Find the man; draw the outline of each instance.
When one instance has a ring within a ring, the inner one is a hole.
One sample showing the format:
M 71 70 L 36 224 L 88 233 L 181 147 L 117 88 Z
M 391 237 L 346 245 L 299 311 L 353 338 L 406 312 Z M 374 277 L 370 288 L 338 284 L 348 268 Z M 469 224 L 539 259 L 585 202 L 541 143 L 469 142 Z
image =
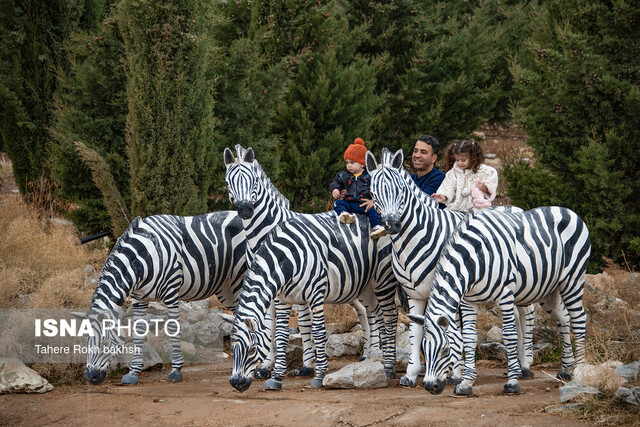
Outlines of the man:
M 428 195 L 432 195 L 437 191 L 445 177 L 445 173 L 433 166 L 437 158 L 440 145 L 438 140 L 429 135 L 420 135 L 417 140 L 414 147 L 412 157 L 412 162 L 417 174 L 412 174 L 411 177 L 419 188 Z M 444 210 L 445 205 L 440 202 L 439 207 Z

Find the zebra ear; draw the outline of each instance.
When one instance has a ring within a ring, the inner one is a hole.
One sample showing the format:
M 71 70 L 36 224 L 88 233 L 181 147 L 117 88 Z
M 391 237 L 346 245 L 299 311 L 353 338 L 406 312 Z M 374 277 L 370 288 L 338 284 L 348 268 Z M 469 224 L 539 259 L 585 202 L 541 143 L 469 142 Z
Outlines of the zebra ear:
M 399 149 L 394 155 L 391 160 L 391 167 L 396 168 L 394 169 L 400 170 L 402 167 L 404 159 L 403 153 L 402 149 Z
M 252 148 L 250 146 L 246 151 L 243 157 L 242 161 L 245 162 L 249 163 L 253 163 L 255 159 L 255 154 Z
M 378 165 L 374 155 L 371 151 L 367 151 L 366 156 L 366 165 L 367 169 L 370 173 L 375 170 L 378 169 Z
M 419 324 L 424 325 L 425 319 L 425 317 L 423 316 L 411 314 L 407 314 L 407 317 L 412 321 Z
M 236 161 L 231 150 L 227 147 L 224 150 L 224 159 L 225 167 L 229 167 L 231 165 L 236 162 Z

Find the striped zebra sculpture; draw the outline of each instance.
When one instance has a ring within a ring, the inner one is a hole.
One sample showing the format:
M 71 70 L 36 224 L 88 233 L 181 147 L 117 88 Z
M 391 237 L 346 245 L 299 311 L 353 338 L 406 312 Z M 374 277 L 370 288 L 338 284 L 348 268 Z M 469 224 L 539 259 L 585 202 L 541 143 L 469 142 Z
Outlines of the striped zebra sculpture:
M 450 344 L 452 335 L 461 334 L 454 320 L 460 306 L 462 314 L 462 333 L 464 341 L 465 363 L 462 381 L 455 389 L 455 394 L 470 395 L 476 375 L 475 362 L 477 308 L 480 305 L 496 301 L 503 315 L 503 337 L 508 351 L 508 381 L 504 387 L 504 393 L 517 393 L 520 387 L 517 379 L 520 371 L 516 350 L 517 333 L 514 318 L 514 306 L 543 302 L 560 316 L 559 320 L 562 345 L 562 369 L 557 376 L 563 379 L 570 379 L 573 366 L 584 362 L 584 348 L 586 315 L 582 305 L 582 299 L 586 268 L 591 248 L 589 233 L 585 224 L 573 211 L 560 207 L 542 207 L 521 213 L 502 213 L 494 212 L 477 215 L 469 214 L 447 242 L 438 262 L 433 287 L 424 317 L 412 316 L 414 320 L 423 321 L 425 334 L 423 345 L 426 364 L 424 387 L 432 393 L 441 393 L 444 387 L 444 376 L 451 354 Z M 575 335 L 576 357 L 574 361 L 570 335 L 571 328 Z
M 236 206 L 238 214 L 242 220 L 247 242 L 247 262 L 250 266 L 255 252 L 271 230 L 278 224 L 300 214 L 289 210 L 289 200 L 277 190 L 256 159 L 252 148 L 244 149 L 241 145 L 236 145 L 237 158 L 228 147 L 224 151 L 224 160 L 226 168 L 225 178 L 231 202 Z M 313 376 L 314 372 L 312 364 L 315 359 L 315 355 L 312 344 L 311 329 L 311 317 L 307 306 L 303 306 L 299 312 L 298 324 L 301 332 L 304 346 L 303 357 L 303 366 L 300 372 L 299 376 Z M 363 306 L 356 300 L 350 303 L 357 312 L 363 329 L 365 341 L 365 355 L 368 354 L 370 343 L 377 344 L 377 330 L 371 332 L 369 326 L 371 322 Z M 280 331 L 288 327 L 291 305 L 283 304 L 276 299 L 275 304 Z M 276 378 L 284 377 L 286 366 L 286 360 L 276 361 L 275 369 L 271 374 Z M 261 377 L 265 374 L 263 369 L 256 371 L 256 377 Z M 280 341 L 283 346 L 289 344 Z M 268 388 L 271 382 L 264 384 Z M 283 350 L 280 354 L 286 354 Z
M 236 213 L 231 210 L 190 217 L 159 215 L 135 219 L 117 241 L 100 273 L 90 309 L 85 316 L 90 319 L 95 333 L 87 338 L 87 348 L 96 349 L 111 347 L 113 352 L 124 341 L 110 330 L 108 337 L 102 336 L 101 329 L 102 319 L 118 320 L 122 307 L 128 296 L 132 296 L 135 319 L 143 317 L 150 301 L 161 301 L 168 307 L 168 319 L 179 321 L 179 301 L 192 301 L 206 299 L 215 294 L 223 305 L 233 309 L 241 290 L 243 276 L 246 270 L 245 255 L 245 241 L 241 222 Z M 110 353 L 101 351 L 89 352 L 83 378 L 95 386 L 104 380 Z M 167 322 L 172 345 L 172 370 L 168 375 L 169 382 L 182 380 L 181 368 L 184 362 L 180 346 L 180 334 L 172 328 L 178 323 Z M 141 350 L 133 356 L 129 373 L 123 376 L 122 383 L 129 384 L 138 382 L 143 363 Z M 134 334 L 134 345 L 141 349 L 144 339 Z
M 463 217 L 464 213 L 438 209 L 438 204 L 431 197 L 420 190 L 403 167 L 403 154 L 401 149 L 393 155 L 386 147 L 382 153 L 382 162 L 378 164 L 372 152 L 367 152 L 367 167 L 371 176 L 371 189 L 376 209 L 381 213 L 382 221 L 390 235 L 393 246 L 393 269 L 401 285 L 409 298 L 410 314 L 423 315 L 435 273 L 436 263 L 446 240 Z M 410 326 L 410 337 L 411 353 L 406 375 L 400 379 L 400 386 L 415 387 L 417 377 L 420 371 L 420 347 L 423 337 L 423 328 L 414 321 Z M 523 329 L 524 343 L 519 343 L 520 358 L 527 369 L 522 371 L 525 377 L 534 376 L 528 368 L 533 360 L 531 332 L 532 331 L 534 306 L 521 308 L 521 316 L 524 321 L 519 324 Z M 461 368 L 457 363 L 450 381 L 454 384 L 461 380 Z M 460 355 L 462 350 L 462 342 L 458 341 L 451 344 L 456 354 Z M 518 208 L 501 207 L 497 209 L 522 211 Z
M 244 391 L 250 386 L 257 364 L 265 357 L 269 339 L 265 330 L 265 317 L 276 296 L 285 304 L 308 304 L 312 313 L 313 339 L 316 351 L 316 374 L 311 384 L 315 388 L 320 387 L 328 367 L 325 351 L 326 339 L 323 303 L 344 303 L 358 298 L 366 308 L 378 318 L 384 313 L 385 328 L 379 331 L 385 370 L 389 378 L 395 377 L 395 340 L 397 313 L 395 298 L 397 283 L 391 267 L 391 247 L 388 239 L 370 240 L 369 235 L 369 224 L 359 216 L 354 224 L 344 225 L 339 223 L 334 211 L 321 214 L 296 216 L 274 228 L 256 252 L 245 277 L 243 289 L 236 310 L 232 337 L 233 369 L 230 384 L 239 391 Z M 276 348 L 279 354 L 288 341 L 288 327 L 276 334 Z M 281 388 L 281 378 L 271 378 L 270 389 Z

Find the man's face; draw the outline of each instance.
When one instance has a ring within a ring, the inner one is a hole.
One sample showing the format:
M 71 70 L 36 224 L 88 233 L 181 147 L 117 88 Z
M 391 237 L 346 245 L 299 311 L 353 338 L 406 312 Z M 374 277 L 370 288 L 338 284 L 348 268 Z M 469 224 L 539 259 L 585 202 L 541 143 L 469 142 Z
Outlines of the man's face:
M 426 172 L 430 171 L 433 165 L 437 158 L 438 155 L 432 154 L 432 146 L 422 141 L 417 141 L 414 147 L 412 157 L 412 161 L 413 165 L 417 172 Z

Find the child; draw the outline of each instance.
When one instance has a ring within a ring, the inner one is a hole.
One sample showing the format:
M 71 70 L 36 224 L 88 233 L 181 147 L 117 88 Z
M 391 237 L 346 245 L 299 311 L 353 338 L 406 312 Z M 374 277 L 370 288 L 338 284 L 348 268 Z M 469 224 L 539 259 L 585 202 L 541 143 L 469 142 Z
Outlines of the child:
M 349 145 L 344 154 L 344 159 L 346 163 L 346 169 L 338 174 L 336 176 L 329 187 L 335 199 L 340 199 L 342 189 L 346 191 L 343 199 L 334 201 L 334 210 L 339 216 L 340 222 L 346 224 L 355 222 L 355 213 L 360 213 L 368 216 L 370 224 L 372 230 L 370 236 L 373 240 L 388 234 L 381 224 L 381 220 L 380 216 L 376 210 L 372 208 L 370 189 L 370 177 L 363 167 L 366 162 L 366 154 L 367 150 L 364 145 L 364 141 L 360 138 L 356 138 L 353 144 Z
M 440 187 L 432 197 L 439 202 L 445 203 L 446 209 L 466 212 L 474 208 L 480 210 L 491 206 L 491 202 L 495 199 L 498 182 L 498 175 L 495 169 L 484 164 L 484 155 L 480 144 L 470 140 L 461 140 L 453 143 L 447 151 L 446 160 L 446 176 Z

